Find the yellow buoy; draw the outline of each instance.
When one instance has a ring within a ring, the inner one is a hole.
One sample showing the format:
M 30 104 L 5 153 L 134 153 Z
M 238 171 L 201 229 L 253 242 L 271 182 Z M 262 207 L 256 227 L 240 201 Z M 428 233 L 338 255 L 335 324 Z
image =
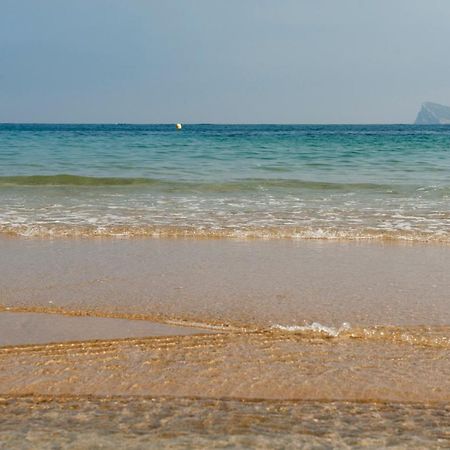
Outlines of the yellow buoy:
M 183 129 L 182 128 L 182 124 L 181 123 L 177 123 L 176 125 L 176 129 L 179 130 Z

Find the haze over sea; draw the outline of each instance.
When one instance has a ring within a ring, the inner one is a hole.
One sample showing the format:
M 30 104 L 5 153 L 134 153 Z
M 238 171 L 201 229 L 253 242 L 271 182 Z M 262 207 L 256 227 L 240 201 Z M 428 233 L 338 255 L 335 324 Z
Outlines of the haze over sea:
M 1 124 L 0 129 L 0 232 L 26 236 L 166 236 L 321 239 L 369 239 L 450 242 L 450 128 L 445 126 L 375 125 L 186 125 L 181 132 L 171 125 L 57 125 Z

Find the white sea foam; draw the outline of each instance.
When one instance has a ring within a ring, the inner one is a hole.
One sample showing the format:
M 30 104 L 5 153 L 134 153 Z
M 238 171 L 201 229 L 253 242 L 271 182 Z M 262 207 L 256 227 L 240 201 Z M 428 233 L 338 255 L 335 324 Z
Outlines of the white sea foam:
M 450 220 L 448 195 L 422 199 L 411 193 L 402 197 L 381 195 L 369 196 L 364 190 L 360 191 L 356 188 L 350 203 L 346 192 L 330 194 L 329 190 L 322 191 L 308 190 L 298 195 L 289 191 L 259 194 L 245 191 L 231 195 L 227 193 L 157 192 L 144 188 L 122 191 L 120 196 L 113 191 L 118 187 L 88 189 L 79 187 L 55 188 L 37 186 L 30 190 L 18 187 L 0 189 L 0 233 L 31 237 L 126 236 L 175 236 L 276 239 L 361 240 L 393 240 L 427 242 L 450 242 Z
M 342 333 L 348 331 L 351 327 L 349 323 L 345 322 L 338 328 L 330 326 L 323 325 L 318 322 L 313 322 L 312 324 L 300 326 L 298 325 L 286 325 L 276 324 L 271 327 L 273 329 L 278 329 L 278 330 L 296 333 L 317 333 L 325 335 L 331 337 L 338 337 Z

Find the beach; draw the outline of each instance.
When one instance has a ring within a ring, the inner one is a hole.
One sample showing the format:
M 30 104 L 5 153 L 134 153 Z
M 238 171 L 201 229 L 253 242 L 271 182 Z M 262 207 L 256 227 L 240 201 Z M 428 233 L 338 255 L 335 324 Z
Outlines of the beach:
M 114 445 L 118 448 L 220 448 L 379 447 L 446 448 L 450 442 L 450 278 L 448 153 L 449 131 L 444 127 L 372 126 L 191 126 L 178 133 L 167 126 L 1 125 L 0 130 L 0 362 L 0 447 L 47 448 L 97 448 Z
M 3 304 L 0 323 L 16 324 L 16 340 L 0 349 L 2 435 L 14 442 L 11 426 L 31 436 L 41 445 L 49 445 L 49 436 L 71 448 L 116 439 L 124 446 L 161 445 L 187 446 L 236 444 L 254 446 L 288 445 L 294 439 L 303 439 L 306 428 L 320 446 L 332 442 L 334 446 L 395 443 L 444 447 L 449 440 L 450 358 L 448 295 L 450 254 L 445 247 L 428 245 L 206 240 L 118 240 L 114 239 L 46 240 L 3 238 L 1 263 Z M 109 420 L 120 424 L 119 431 L 103 437 L 96 427 Z M 185 429 L 188 417 L 195 417 L 195 431 Z M 388 430 L 400 429 L 395 441 Z M 355 424 L 351 430 L 342 425 L 350 420 Z

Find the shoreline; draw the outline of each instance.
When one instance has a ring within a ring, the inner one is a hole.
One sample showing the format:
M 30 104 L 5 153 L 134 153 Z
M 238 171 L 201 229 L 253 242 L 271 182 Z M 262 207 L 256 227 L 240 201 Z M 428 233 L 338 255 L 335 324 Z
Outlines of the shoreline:
M 161 228 L 149 226 L 143 226 L 130 230 L 123 230 L 121 226 L 107 231 L 92 229 L 85 227 L 78 227 L 72 230 L 45 229 L 32 231 L 19 231 L 18 229 L 0 230 L 0 240 L 14 239 L 23 240 L 58 241 L 73 240 L 93 241 L 106 240 L 138 240 L 213 241 L 248 242 L 292 242 L 296 243 L 307 242 L 352 244 L 397 245 L 425 245 L 450 246 L 450 238 L 446 235 L 421 234 L 395 231 L 391 232 L 369 231 L 355 232 L 348 234 L 340 230 L 309 230 L 293 231 L 288 229 L 276 231 L 269 229 L 230 231 L 226 229 L 220 230 L 202 230 L 177 228 Z

